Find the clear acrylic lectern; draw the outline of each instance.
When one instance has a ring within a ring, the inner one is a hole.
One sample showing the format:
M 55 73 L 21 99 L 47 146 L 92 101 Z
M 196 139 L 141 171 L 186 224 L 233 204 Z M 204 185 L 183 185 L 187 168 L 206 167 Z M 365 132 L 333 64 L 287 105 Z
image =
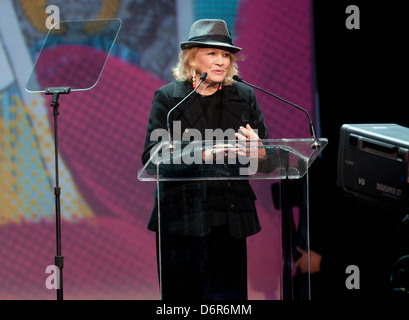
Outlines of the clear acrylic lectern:
M 241 142 L 235 141 L 205 141 L 181 142 L 161 141 L 151 152 L 149 160 L 139 172 L 137 177 L 141 181 L 154 181 L 157 185 L 158 227 L 159 241 L 159 253 L 161 253 L 161 228 L 168 228 L 169 216 L 173 214 L 169 208 L 163 208 L 164 200 L 172 197 L 176 203 L 181 201 L 180 196 L 184 189 L 176 187 L 177 191 L 172 194 L 167 191 L 163 193 L 163 184 L 192 185 L 199 181 L 217 181 L 254 180 L 274 180 L 280 182 L 280 199 L 282 244 L 281 242 L 282 271 L 271 276 L 279 278 L 281 284 L 280 293 L 280 298 L 284 300 L 310 300 L 310 280 L 309 269 L 301 275 L 294 263 L 298 258 L 297 248 L 301 248 L 306 251 L 309 258 L 308 169 L 327 144 L 327 139 L 319 139 L 320 148 L 313 148 L 313 139 L 280 139 L 278 140 L 265 140 Z M 184 205 L 202 206 L 201 199 L 195 199 L 196 192 L 189 193 Z M 299 193 L 298 199 L 304 199 L 295 203 L 290 193 Z M 258 155 L 261 148 L 265 149 L 266 158 L 260 159 Z M 298 214 L 296 219 L 293 215 L 292 208 L 298 206 Z M 161 275 L 161 264 L 159 270 L 159 282 L 162 290 Z M 265 251 L 270 247 L 266 244 Z M 210 153 L 213 157 L 206 157 Z

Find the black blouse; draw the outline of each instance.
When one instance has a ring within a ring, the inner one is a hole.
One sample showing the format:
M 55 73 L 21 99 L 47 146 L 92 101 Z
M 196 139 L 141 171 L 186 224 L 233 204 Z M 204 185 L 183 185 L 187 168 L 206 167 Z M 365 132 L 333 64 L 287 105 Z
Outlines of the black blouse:
M 196 97 L 199 101 L 202 108 L 203 115 L 207 123 L 208 128 L 214 130 L 220 127 L 220 119 L 222 106 L 221 102 L 222 94 L 222 90 L 218 90 L 213 94 L 208 96 L 204 96 L 197 93 Z M 208 185 L 209 191 L 209 196 L 212 195 L 213 213 L 213 225 L 221 225 L 227 223 L 227 206 L 222 185 L 225 181 L 215 181 Z

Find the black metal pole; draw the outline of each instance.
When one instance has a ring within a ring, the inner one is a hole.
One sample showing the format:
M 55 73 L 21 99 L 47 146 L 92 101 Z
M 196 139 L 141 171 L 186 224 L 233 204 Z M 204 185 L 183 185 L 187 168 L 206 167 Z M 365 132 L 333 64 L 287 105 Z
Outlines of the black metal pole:
M 58 274 L 57 299 L 59 300 L 63 300 L 63 257 L 61 251 L 61 214 L 60 201 L 61 189 L 59 185 L 59 165 L 58 152 L 59 154 L 58 145 L 58 120 L 59 112 L 58 93 L 57 98 L 53 106 L 54 124 L 55 155 L 55 174 L 56 184 L 54 190 L 55 199 L 56 219 L 56 232 L 57 250 L 57 254 L 55 258 L 55 264 L 59 270 Z
M 56 235 L 57 253 L 55 257 L 55 265 L 58 269 L 57 280 L 57 300 L 63 300 L 63 270 L 64 260 L 62 255 L 61 244 L 61 208 L 60 203 L 61 189 L 59 183 L 59 164 L 58 127 L 59 105 L 59 94 L 67 94 L 72 90 L 68 87 L 64 87 L 62 88 L 50 88 L 45 91 L 45 95 L 53 95 L 51 106 L 53 107 L 54 129 L 55 158 L 55 178 L 56 182 L 54 190 L 55 199 L 56 221 Z

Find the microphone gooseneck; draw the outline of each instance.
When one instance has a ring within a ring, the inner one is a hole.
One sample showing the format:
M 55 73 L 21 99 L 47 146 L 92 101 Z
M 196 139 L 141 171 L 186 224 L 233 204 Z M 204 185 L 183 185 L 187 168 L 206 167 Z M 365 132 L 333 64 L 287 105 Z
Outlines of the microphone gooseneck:
M 167 117 L 167 128 L 169 144 L 170 151 L 172 154 L 173 150 L 173 144 L 172 137 L 170 131 L 170 121 L 169 123 L 170 114 L 177 108 L 191 95 L 198 89 L 202 82 L 206 79 L 207 75 L 207 73 L 205 72 L 203 73 L 202 73 L 200 77 L 200 81 L 196 87 L 184 98 L 178 103 L 168 112 Z
M 234 74 L 233 79 L 238 82 L 241 82 L 251 87 L 255 88 L 288 104 L 302 111 L 306 114 L 309 119 L 309 123 L 311 135 L 313 140 L 312 149 L 313 147 L 316 151 L 317 150 L 322 146 L 317 138 L 315 131 L 315 127 L 313 123 L 312 119 L 309 113 L 303 108 L 293 103 L 278 96 L 259 87 L 255 85 L 249 83 L 243 80 L 241 76 L 235 75 Z

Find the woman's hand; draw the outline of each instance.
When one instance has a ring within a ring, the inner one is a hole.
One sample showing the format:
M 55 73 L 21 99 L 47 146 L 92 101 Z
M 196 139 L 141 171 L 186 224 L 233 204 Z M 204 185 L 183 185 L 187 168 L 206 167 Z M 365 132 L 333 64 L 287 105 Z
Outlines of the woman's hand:
M 240 126 L 240 132 L 241 130 L 242 134 L 238 133 L 235 134 L 236 138 L 240 141 L 245 143 L 246 144 L 246 148 L 239 148 L 239 153 L 243 152 L 243 154 L 245 150 L 247 158 L 248 157 L 256 157 L 260 160 L 266 159 L 267 155 L 266 150 L 263 148 L 259 148 L 258 146 L 262 146 L 262 142 L 258 142 L 257 147 L 253 145 L 255 140 L 256 141 L 260 140 L 259 136 L 258 136 L 248 123 L 245 127 Z
M 230 144 L 216 144 L 213 148 L 207 149 L 203 152 L 202 157 L 204 161 L 209 162 L 214 161 L 218 159 L 227 159 L 232 157 L 236 158 L 238 156 L 254 158 L 258 158 L 260 160 L 266 159 L 267 155 L 265 148 L 258 148 L 263 144 L 260 142 L 256 142 L 260 140 L 260 138 L 248 123 L 246 127 L 240 127 L 241 133 L 235 133 L 236 138 L 239 140 L 235 147 Z M 235 149 L 234 153 L 230 152 Z
M 235 149 L 234 145 L 230 144 L 221 144 L 221 143 L 213 146 L 213 148 L 207 149 L 203 152 L 202 156 L 203 160 L 207 162 L 207 163 L 218 160 L 219 159 L 226 159 L 230 157 L 236 157 L 236 154 L 231 152 Z

